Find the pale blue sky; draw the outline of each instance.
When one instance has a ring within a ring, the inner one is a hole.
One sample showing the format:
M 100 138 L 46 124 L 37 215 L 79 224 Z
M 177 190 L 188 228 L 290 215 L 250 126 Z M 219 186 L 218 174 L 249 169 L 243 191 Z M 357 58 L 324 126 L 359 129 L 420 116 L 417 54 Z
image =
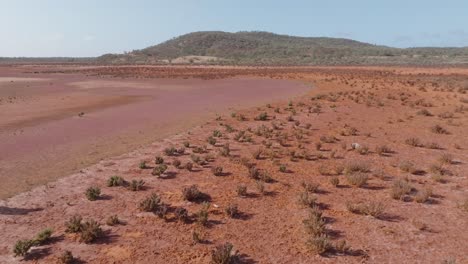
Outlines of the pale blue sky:
M 95 56 L 107 53 L 115 53 L 143 48 L 185 33 L 194 31 L 217 30 L 233 32 L 244 30 L 259 30 L 291 35 L 341 37 L 350 38 L 370 43 L 401 47 L 422 46 L 468 46 L 468 0 L 390 0 L 386 1 L 372 0 L 277 0 L 185 0 L 58 0 L 0 0 L 0 56 Z

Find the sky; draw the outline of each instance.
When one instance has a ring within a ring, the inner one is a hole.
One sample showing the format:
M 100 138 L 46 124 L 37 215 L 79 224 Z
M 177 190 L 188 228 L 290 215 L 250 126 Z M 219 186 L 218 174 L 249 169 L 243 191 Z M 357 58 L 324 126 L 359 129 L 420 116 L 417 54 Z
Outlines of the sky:
M 97 56 L 107 53 L 120 53 L 150 46 L 189 32 L 218 30 L 231 32 L 244 31 L 267 31 L 282 34 L 311 37 L 319 36 L 349 38 L 374 44 L 398 47 L 433 46 L 468 46 L 468 0 L 318 0 L 157 0 L 0 0 L 0 57 L 37 57 L 70 56 L 78 57 Z

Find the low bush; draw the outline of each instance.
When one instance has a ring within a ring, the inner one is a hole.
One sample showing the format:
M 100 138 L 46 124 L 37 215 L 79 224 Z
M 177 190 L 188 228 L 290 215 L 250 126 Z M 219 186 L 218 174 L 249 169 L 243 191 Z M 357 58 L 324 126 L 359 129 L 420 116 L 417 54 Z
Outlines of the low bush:
M 225 209 L 226 214 L 230 217 L 232 218 L 236 218 L 234 217 L 238 216 L 239 212 L 238 207 L 236 204 L 232 204 L 232 203 L 228 205 Z
M 106 221 L 106 224 L 110 226 L 112 226 L 119 225 L 121 222 L 117 215 L 113 215 L 109 217 L 108 217 Z
M 188 222 L 189 219 L 188 210 L 182 207 L 178 207 L 174 212 L 176 217 L 178 221 L 184 222 Z
M 213 175 L 218 176 L 222 176 L 223 174 L 223 167 L 219 166 L 215 166 L 211 168 L 211 170 L 213 174 Z
M 211 253 L 211 263 L 214 264 L 233 264 L 237 262 L 237 253 L 233 251 L 233 245 L 229 243 L 224 243 L 226 244 L 216 246 L 216 247 Z
M 366 185 L 368 180 L 368 176 L 366 174 L 359 172 L 354 172 L 356 173 L 347 174 L 346 177 L 347 182 L 351 185 L 357 187 L 362 187 Z
M 75 259 L 73 255 L 70 251 L 66 250 L 59 256 L 58 261 L 59 264 L 71 264 L 75 262 Z
M 86 190 L 85 194 L 88 200 L 90 201 L 94 201 L 100 198 L 101 191 L 99 187 L 90 187 Z
M 138 191 L 143 189 L 145 184 L 146 183 L 142 180 L 139 180 L 133 179 L 130 183 L 128 188 L 132 191 Z
M 197 185 L 191 185 L 191 186 L 183 188 L 182 193 L 184 200 L 192 201 L 196 201 L 201 199 L 203 197 L 203 193 L 198 189 Z
M 159 216 L 160 218 L 164 218 L 167 212 L 168 208 L 168 206 L 162 202 L 160 196 L 153 192 L 150 196 L 140 202 L 138 208 L 143 211 L 148 212 L 152 212 Z
M 16 242 L 14 246 L 13 251 L 15 257 L 20 256 L 24 257 L 25 256 L 26 256 L 31 247 L 34 245 L 34 241 L 32 240 L 20 240 Z
M 108 179 L 107 184 L 108 187 L 112 187 L 123 186 L 125 184 L 125 180 L 122 177 L 118 176 L 112 176 Z
M 336 176 L 332 176 L 329 181 L 332 186 L 336 187 L 339 185 L 339 181 L 340 182 L 338 177 Z
M 101 237 L 103 233 L 99 223 L 94 220 L 90 220 L 83 223 L 80 235 L 80 240 L 85 243 L 91 243 L 97 239 L 97 238 Z
M 65 232 L 70 233 L 78 233 L 81 231 L 82 227 L 82 217 L 78 215 L 75 215 L 71 217 L 65 224 L 66 229 Z
M 244 197 L 247 196 L 247 186 L 243 185 L 238 185 L 236 191 L 238 196 Z
M 391 197 L 394 199 L 399 200 L 403 199 L 405 195 L 409 194 L 412 190 L 412 186 L 408 183 L 408 181 L 401 179 L 394 181 L 391 188 Z

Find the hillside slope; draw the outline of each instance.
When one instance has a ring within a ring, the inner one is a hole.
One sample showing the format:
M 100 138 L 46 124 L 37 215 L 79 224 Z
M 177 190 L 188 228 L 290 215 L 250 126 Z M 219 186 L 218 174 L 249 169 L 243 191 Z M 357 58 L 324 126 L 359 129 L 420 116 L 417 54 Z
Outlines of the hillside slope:
M 446 63 L 468 63 L 468 48 L 421 48 L 401 49 L 383 46 L 379 46 L 347 39 L 318 37 L 296 37 L 263 32 L 243 32 L 231 33 L 215 31 L 189 33 L 154 46 L 124 54 L 107 54 L 97 58 L 100 63 L 133 63 L 142 64 L 165 63 L 198 63 L 271 65 L 272 64 L 294 65 L 339 64 L 359 64 L 414 63 L 423 64 Z

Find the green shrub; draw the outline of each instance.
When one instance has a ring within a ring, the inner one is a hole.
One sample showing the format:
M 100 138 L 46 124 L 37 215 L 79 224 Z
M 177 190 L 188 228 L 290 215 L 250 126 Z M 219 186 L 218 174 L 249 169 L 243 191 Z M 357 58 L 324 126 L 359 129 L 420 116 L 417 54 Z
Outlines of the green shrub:
M 128 188 L 132 191 L 138 191 L 143 189 L 145 184 L 146 183 L 142 180 L 139 180 L 133 179 L 130 183 Z
M 166 215 L 168 208 L 168 206 L 162 202 L 160 196 L 153 192 L 150 196 L 143 200 L 139 203 L 139 209 L 146 212 L 152 212 L 162 218 Z
M 238 206 L 235 204 L 229 204 L 225 209 L 226 214 L 230 217 L 233 218 L 234 218 L 238 215 L 239 211 L 238 210 Z
M 332 186 L 337 187 L 339 184 L 339 178 L 336 176 L 332 176 L 329 181 Z
M 66 229 L 66 231 L 64 232 L 71 233 L 79 233 L 82 229 L 82 217 L 78 215 L 74 215 L 65 223 Z
M 39 233 L 38 233 L 33 241 L 34 241 L 34 245 L 43 245 L 48 243 L 49 242 L 53 232 L 53 230 L 49 228 L 43 230 Z
M 223 174 L 223 168 L 220 166 L 215 166 L 211 168 L 211 170 L 213 174 L 213 175 L 218 176 L 222 176 Z
M 163 164 L 164 162 L 164 158 L 160 156 L 156 156 L 155 159 L 155 164 Z
M 20 256 L 24 257 L 25 256 L 26 256 L 30 248 L 34 245 L 34 241 L 32 240 L 20 240 L 16 242 L 14 246 L 13 251 L 15 257 Z
M 191 186 L 183 188 L 182 193 L 184 200 L 192 201 L 196 201 L 201 199 L 203 197 L 203 193 L 199 190 L 197 185 L 191 185 Z
M 366 174 L 358 172 L 357 172 L 350 174 L 346 175 L 346 179 L 349 184 L 356 187 L 362 187 L 366 185 L 368 180 L 368 176 Z
M 243 185 L 238 185 L 236 191 L 238 195 L 239 196 L 243 197 L 247 196 L 247 186 Z
M 109 178 L 107 182 L 107 186 L 110 187 L 123 186 L 125 184 L 125 180 L 122 177 L 118 176 L 113 176 Z
M 313 236 L 308 239 L 307 243 L 306 243 L 310 251 L 315 254 L 321 255 L 332 249 L 332 246 L 327 236 L 326 235 L 322 235 L 317 237 Z
M 94 220 L 90 220 L 83 223 L 80 235 L 80 240 L 85 243 L 91 243 L 97 239 L 97 238 L 101 237 L 103 233 L 99 223 Z
M 75 259 L 73 255 L 70 251 L 67 250 L 63 252 L 58 259 L 58 262 L 61 264 L 71 264 L 75 262 Z
M 106 224 L 110 226 L 112 226 L 119 225 L 121 222 L 117 215 L 113 215 L 111 216 L 106 220 Z
M 391 192 L 391 196 L 393 199 L 400 200 L 406 195 L 410 193 L 412 189 L 412 186 L 406 180 L 398 179 L 400 180 L 395 180 L 392 185 Z
M 179 221 L 184 222 L 188 222 L 189 218 L 188 212 L 187 209 L 186 209 L 182 207 L 178 207 L 175 211 L 175 215 L 178 220 Z
M 160 164 L 158 165 L 153 169 L 152 174 L 154 176 L 158 176 L 158 177 L 162 175 L 167 169 L 167 165 L 165 164 Z
M 94 201 L 100 198 L 101 191 L 99 187 L 91 187 L 86 190 L 85 194 L 88 200 L 93 201 Z
M 211 263 L 214 264 L 232 264 L 236 263 L 237 255 L 236 253 L 232 251 L 233 249 L 233 245 L 229 243 L 225 243 L 225 244 L 217 246 L 211 253 Z

